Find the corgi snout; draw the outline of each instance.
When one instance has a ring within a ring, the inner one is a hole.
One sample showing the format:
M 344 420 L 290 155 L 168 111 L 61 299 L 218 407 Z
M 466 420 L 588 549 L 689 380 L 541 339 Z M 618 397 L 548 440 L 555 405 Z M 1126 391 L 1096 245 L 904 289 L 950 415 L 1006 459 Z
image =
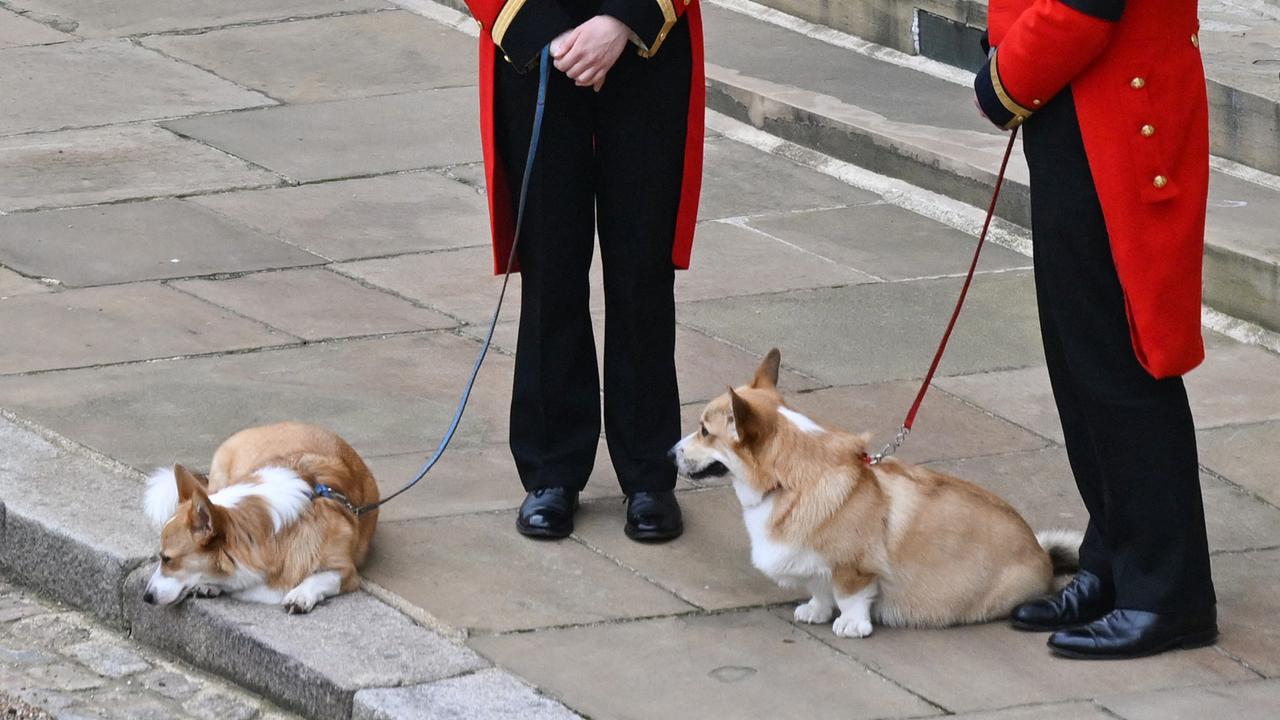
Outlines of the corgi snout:
M 146 604 L 164 606 L 175 604 L 183 596 L 184 584 L 175 579 L 165 576 L 158 567 L 148 582 L 143 594 L 143 600 Z
M 685 449 L 693 436 L 686 436 L 668 452 L 668 457 L 675 465 L 679 475 L 692 479 L 697 480 L 726 476 L 729 472 L 728 466 L 713 457 L 699 458 L 691 458 Z

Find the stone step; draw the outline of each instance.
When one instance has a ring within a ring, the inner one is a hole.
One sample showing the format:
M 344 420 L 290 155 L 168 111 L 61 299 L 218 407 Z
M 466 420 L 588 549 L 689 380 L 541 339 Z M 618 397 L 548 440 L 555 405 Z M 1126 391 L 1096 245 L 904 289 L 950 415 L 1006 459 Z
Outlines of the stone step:
M 815 29 L 818 39 L 758 18 L 794 25 L 771 10 L 750 15 L 725 9 L 724 3 L 746 8 L 742 0 L 711 0 L 706 9 L 708 107 L 798 145 L 985 209 L 1008 137 L 977 115 L 964 72 L 923 58 L 909 56 L 853 38 Z M 1280 235 L 1275 229 L 1280 217 L 1280 178 L 1215 157 L 1211 181 L 1205 272 L 1205 301 L 1212 309 L 1280 332 Z M 1011 161 L 997 214 L 1022 226 L 1029 226 L 1028 171 L 1019 147 Z
M 1280 174 L 1280 0 L 1206 0 L 1200 3 L 1200 42 L 1208 80 L 1211 120 L 1211 149 L 1214 154 L 1274 174 Z M 987 24 L 987 0 L 759 0 L 766 6 L 910 54 L 917 54 L 970 70 L 979 66 L 984 58 L 977 42 Z

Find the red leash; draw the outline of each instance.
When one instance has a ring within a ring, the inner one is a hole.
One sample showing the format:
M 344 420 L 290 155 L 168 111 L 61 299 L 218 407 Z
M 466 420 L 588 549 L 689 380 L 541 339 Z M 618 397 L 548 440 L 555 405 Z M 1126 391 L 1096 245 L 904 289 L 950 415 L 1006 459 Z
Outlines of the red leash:
M 954 309 L 928 371 L 900 429 L 893 440 L 878 453 L 864 456 L 867 462 L 874 465 L 893 453 L 901 446 L 910 432 L 922 403 L 945 351 L 948 342 L 961 311 L 974 276 L 993 216 L 1018 131 L 1016 126 L 1010 134 L 1009 141 L 1002 160 L 987 213 L 968 272 Z

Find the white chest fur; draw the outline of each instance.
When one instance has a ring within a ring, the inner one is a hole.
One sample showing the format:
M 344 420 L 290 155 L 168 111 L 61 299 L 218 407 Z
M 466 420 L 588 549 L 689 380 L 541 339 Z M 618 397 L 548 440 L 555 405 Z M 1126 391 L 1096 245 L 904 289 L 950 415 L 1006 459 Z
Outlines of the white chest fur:
M 831 568 L 825 559 L 812 550 L 777 541 L 772 536 L 769 522 L 773 508 L 773 499 L 765 498 L 761 503 L 744 508 L 744 520 L 751 543 L 752 562 L 755 567 L 780 585 L 787 587 L 802 587 L 811 579 L 819 577 L 831 577 Z

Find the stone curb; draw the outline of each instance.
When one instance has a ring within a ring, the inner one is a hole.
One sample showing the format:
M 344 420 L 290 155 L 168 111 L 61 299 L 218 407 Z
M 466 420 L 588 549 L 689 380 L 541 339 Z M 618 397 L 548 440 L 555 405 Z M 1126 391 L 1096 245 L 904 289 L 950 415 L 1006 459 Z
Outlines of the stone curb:
M 819 93 L 780 85 L 709 64 L 707 68 L 707 107 L 783 139 L 864 168 L 984 209 L 989 202 L 1004 144 L 1003 137 L 993 135 L 994 143 L 979 138 L 960 155 L 923 144 L 911 132 L 896 133 L 892 123 L 882 122 L 859 109 Z M 1273 258 L 1274 248 L 1245 247 L 1230 241 L 1240 231 L 1216 225 L 1212 212 L 1208 222 L 1204 268 L 1204 303 L 1210 307 L 1273 331 L 1280 331 L 1280 263 Z M 1025 162 L 1020 156 L 1011 159 L 996 215 L 1024 227 L 1030 227 L 1029 181 Z M 1280 194 L 1259 185 L 1256 191 L 1280 203 Z M 1266 237 L 1266 228 L 1255 228 L 1258 237 Z
M 571 718 L 577 715 L 491 664 L 468 648 L 418 624 L 362 590 L 333 599 L 306 616 L 289 616 L 278 607 L 219 599 L 190 601 L 173 608 L 156 608 L 141 602 L 142 589 L 153 566 L 154 534 L 141 514 L 142 475 L 0 409 L 0 569 L 9 579 L 84 611 L 144 642 L 259 693 L 284 707 L 318 720 L 347 720 L 358 706 L 358 717 L 384 720 L 439 717 L 498 718 Z

